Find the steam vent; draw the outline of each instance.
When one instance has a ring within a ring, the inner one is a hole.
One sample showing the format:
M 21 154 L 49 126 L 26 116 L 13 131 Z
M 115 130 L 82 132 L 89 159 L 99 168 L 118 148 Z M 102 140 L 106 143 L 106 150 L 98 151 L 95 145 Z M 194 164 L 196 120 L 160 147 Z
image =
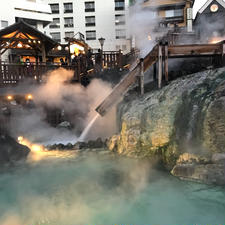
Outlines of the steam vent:
M 2 3 L 0 9 L 0 225 L 73 225 L 88 224 L 105 225 L 152 224 L 163 225 L 172 224 L 187 225 L 224 224 L 225 200 L 225 0 L 76 0 L 15 0 Z

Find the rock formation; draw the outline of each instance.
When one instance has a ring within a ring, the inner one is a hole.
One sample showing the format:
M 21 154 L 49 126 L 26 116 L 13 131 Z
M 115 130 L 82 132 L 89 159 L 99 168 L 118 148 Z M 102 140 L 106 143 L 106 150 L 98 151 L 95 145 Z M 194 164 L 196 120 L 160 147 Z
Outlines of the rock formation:
M 146 158 L 162 163 L 168 170 L 172 170 L 172 174 L 183 178 L 197 180 L 209 183 L 225 183 L 225 98 L 225 68 L 215 70 L 209 70 L 177 79 L 161 89 L 147 93 L 143 96 L 139 97 L 132 95 L 125 99 L 118 107 L 118 114 L 120 130 L 119 134 L 112 137 L 108 142 L 109 149 L 119 154 L 133 157 Z M 216 157 L 220 159 L 215 161 Z
M 29 148 L 18 143 L 11 137 L 6 135 L 0 135 L 0 165 L 1 165 L 14 162 L 15 161 L 26 159 L 26 158 L 30 151 Z

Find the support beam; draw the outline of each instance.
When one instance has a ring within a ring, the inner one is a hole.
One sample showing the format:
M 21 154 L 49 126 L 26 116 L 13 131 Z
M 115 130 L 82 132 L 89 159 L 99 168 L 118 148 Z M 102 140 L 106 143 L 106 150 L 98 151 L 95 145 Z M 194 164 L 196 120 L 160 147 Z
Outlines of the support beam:
M 42 52 L 41 50 L 42 54 L 42 62 L 45 63 L 46 63 L 46 52 L 45 45 L 43 42 L 41 48 Z
M 158 88 L 161 88 L 162 84 L 162 45 L 159 45 L 158 52 Z
M 164 47 L 164 73 L 166 82 L 170 81 L 169 80 L 168 73 L 168 43 L 166 43 Z
M 144 60 L 142 57 L 140 60 L 140 68 L 141 66 L 140 71 L 140 91 L 141 95 L 144 95 Z

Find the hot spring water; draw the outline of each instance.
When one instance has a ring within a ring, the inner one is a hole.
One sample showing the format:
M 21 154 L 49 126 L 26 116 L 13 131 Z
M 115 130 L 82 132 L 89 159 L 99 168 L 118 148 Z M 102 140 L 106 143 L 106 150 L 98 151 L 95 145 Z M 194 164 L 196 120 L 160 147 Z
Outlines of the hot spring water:
M 225 190 L 221 188 L 203 185 L 189 182 L 181 181 L 167 174 L 151 169 L 148 163 L 137 161 L 130 159 L 118 159 L 108 154 L 92 153 L 86 153 L 81 157 L 71 153 L 65 157 L 49 158 L 38 162 L 20 165 L 9 170 L 1 171 L 0 176 L 0 225 L 63 225 L 98 224 L 106 225 L 113 224 L 184 224 L 224 224 L 225 218 Z

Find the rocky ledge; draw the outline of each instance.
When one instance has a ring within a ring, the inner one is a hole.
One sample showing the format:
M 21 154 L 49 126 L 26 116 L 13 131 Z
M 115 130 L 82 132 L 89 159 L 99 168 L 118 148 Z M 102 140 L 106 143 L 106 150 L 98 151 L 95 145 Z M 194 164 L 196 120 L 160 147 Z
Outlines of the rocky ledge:
M 29 148 L 18 143 L 11 137 L 6 135 L 0 135 L 0 165 L 2 165 L 25 159 L 28 155 L 30 151 L 30 149 Z
M 134 95 L 125 98 L 123 102 L 118 107 L 118 121 L 120 129 L 120 133 L 112 137 L 108 142 L 109 149 L 121 155 L 139 158 L 147 158 L 162 165 L 174 175 L 184 179 L 188 179 L 208 183 L 225 184 L 225 168 L 224 164 L 225 144 L 225 68 L 198 73 L 177 79 L 161 89 L 150 92 L 141 97 Z

